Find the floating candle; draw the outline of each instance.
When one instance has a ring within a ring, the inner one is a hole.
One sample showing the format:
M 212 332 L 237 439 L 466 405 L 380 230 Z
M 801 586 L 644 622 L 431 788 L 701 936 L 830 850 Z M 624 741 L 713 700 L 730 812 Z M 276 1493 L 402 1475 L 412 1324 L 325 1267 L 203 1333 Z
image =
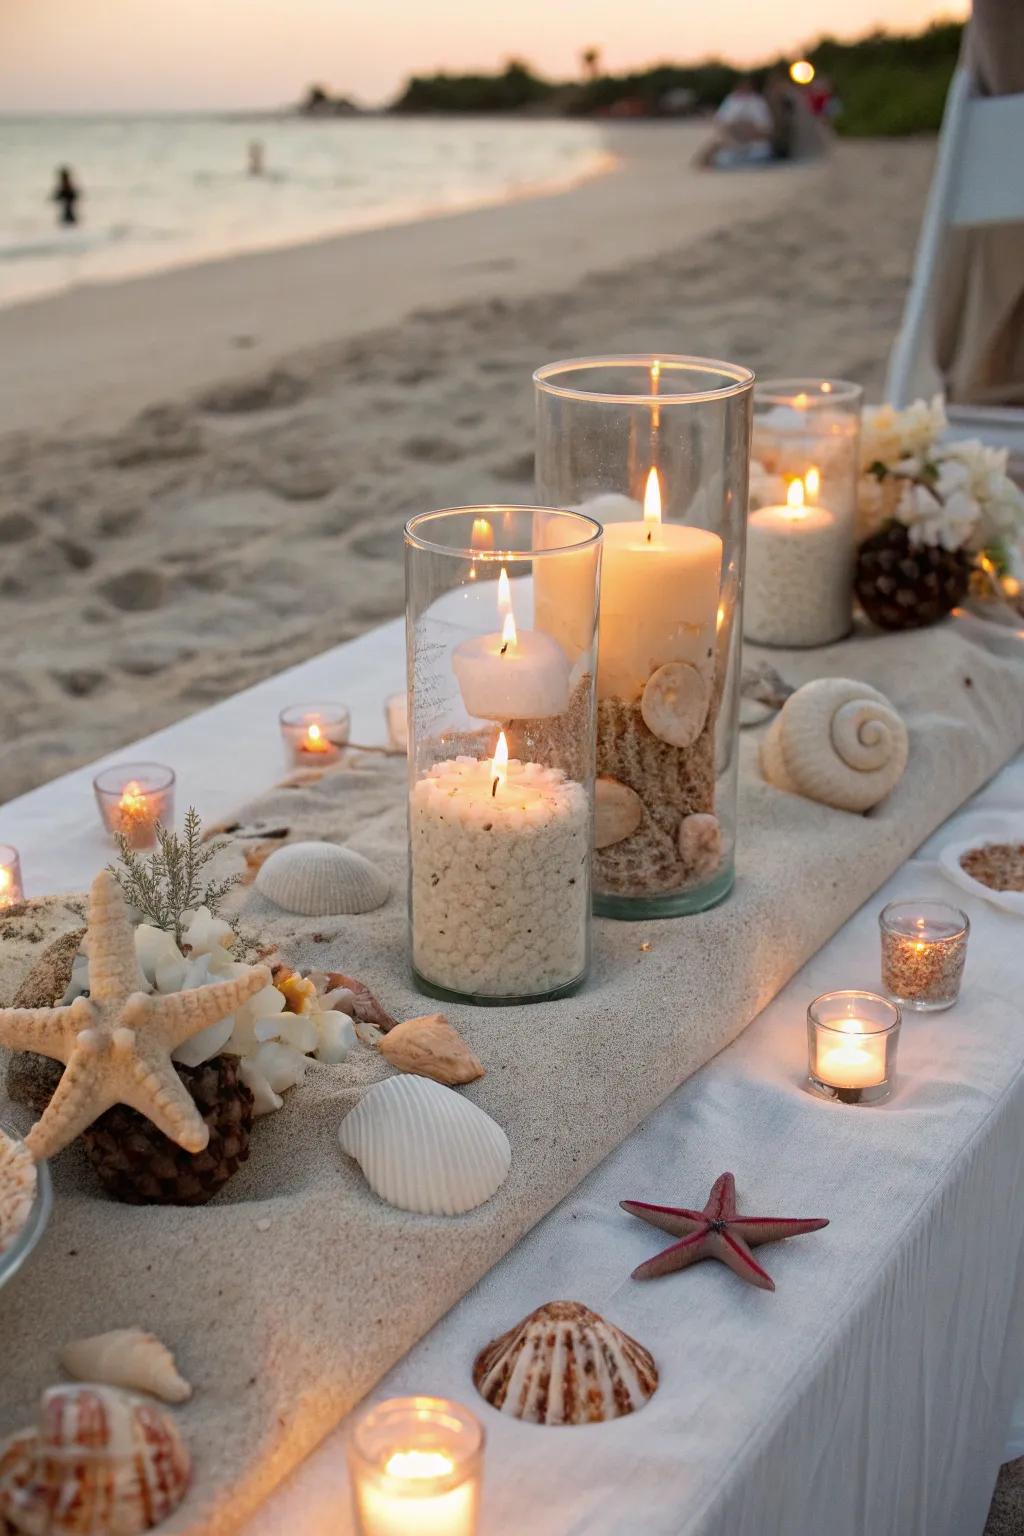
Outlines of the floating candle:
M 497 599 L 501 630 L 461 642 L 452 654 L 452 664 L 467 712 L 475 718 L 501 721 L 549 717 L 563 713 L 569 703 L 570 661 L 558 642 L 540 631 L 518 630 L 512 608 L 511 587 L 506 569 L 502 566 L 498 581 Z

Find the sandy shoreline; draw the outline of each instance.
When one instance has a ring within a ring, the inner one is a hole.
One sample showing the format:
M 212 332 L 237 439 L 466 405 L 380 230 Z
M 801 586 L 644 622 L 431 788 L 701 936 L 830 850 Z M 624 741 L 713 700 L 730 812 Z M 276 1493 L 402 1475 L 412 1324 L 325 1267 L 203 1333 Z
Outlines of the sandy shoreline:
M 0 740 L 0 800 L 9 797 L 400 612 L 403 589 L 397 535 L 411 511 L 471 500 L 528 500 L 532 489 L 532 368 L 553 357 L 594 350 L 678 350 L 730 357 L 763 372 L 825 371 L 855 377 L 877 391 L 901 303 L 934 146 L 926 142 L 843 145 L 828 166 L 700 178 L 687 169 L 695 130 L 637 128 L 615 134 L 622 169 L 559 195 L 84 290 L 0 312 L 0 380 L 7 431 L 0 439 L 0 584 L 8 641 L 0 666 L 6 727 Z

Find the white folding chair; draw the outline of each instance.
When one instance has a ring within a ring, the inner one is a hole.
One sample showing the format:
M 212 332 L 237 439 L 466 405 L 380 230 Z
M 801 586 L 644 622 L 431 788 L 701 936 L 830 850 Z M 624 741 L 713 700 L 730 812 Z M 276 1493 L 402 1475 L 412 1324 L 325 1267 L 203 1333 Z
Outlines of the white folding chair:
M 934 356 L 935 301 L 937 268 L 947 229 L 1024 221 L 1024 94 L 986 98 L 975 96 L 969 71 L 958 66 L 948 94 L 939 141 L 937 161 L 920 234 L 902 323 L 890 356 L 885 398 L 900 407 L 919 396 L 928 397 L 943 387 Z M 1024 409 L 950 404 L 948 408 L 951 429 L 1009 449 L 1014 459 L 1024 458 Z

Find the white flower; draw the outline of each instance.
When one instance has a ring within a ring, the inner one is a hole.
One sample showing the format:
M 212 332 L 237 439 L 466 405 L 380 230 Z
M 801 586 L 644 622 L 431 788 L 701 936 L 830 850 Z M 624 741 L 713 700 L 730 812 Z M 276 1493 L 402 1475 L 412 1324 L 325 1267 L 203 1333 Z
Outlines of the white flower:
M 943 398 L 937 394 L 930 403 L 920 399 L 901 411 L 888 404 L 865 409 L 862 419 L 861 452 L 861 468 L 866 471 L 878 462 L 890 468 L 909 456 L 925 460 L 947 426 Z
M 942 466 L 934 486 L 908 481 L 901 497 L 897 516 L 908 527 L 910 544 L 914 546 L 939 546 L 950 551 L 962 549 L 975 530 L 980 511 L 977 501 L 971 496 L 968 488 L 966 471 L 959 465 L 948 463 Z
M 963 474 L 963 483 L 980 508 L 978 520 L 970 538 L 970 546 L 977 551 L 1005 537 L 1012 537 L 1024 523 L 1024 494 L 1006 474 L 1008 451 L 990 448 L 977 440 L 964 440 L 943 447 L 935 457 L 939 466 L 956 467 Z

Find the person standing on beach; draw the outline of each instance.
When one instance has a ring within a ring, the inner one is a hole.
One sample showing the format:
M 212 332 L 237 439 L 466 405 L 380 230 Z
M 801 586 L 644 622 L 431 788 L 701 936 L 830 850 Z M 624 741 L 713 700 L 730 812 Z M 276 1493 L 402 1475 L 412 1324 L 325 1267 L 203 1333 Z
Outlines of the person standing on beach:
M 61 210 L 58 219 L 59 225 L 69 226 L 78 224 L 77 205 L 81 195 L 70 168 L 64 165 L 58 169 L 56 186 L 50 198 Z
M 263 142 L 259 140 L 251 140 L 248 146 L 248 173 L 250 177 L 261 177 L 265 171 L 265 159 Z

